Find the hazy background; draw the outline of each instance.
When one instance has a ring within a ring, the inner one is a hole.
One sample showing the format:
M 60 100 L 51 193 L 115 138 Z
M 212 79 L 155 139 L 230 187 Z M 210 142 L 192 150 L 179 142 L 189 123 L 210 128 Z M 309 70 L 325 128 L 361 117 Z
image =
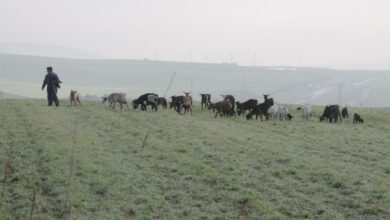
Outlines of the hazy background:
M 230 62 L 231 59 L 241 65 L 253 65 L 256 51 L 256 64 L 261 65 L 286 65 L 359 68 L 364 66 L 384 68 L 390 66 L 390 0 L 330 0 L 324 1 L 302 0 L 134 0 L 69 0 L 65 1 L 47 0 L 0 0 L 0 42 L 11 43 L 31 43 L 62 46 L 79 49 L 105 58 L 152 59 L 182 61 L 191 61 L 202 62 Z
M 129 97 L 135 97 L 144 92 L 154 91 L 163 94 L 172 74 L 176 72 L 174 83 L 167 95 L 180 93 L 184 90 L 196 92 L 211 92 L 216 97 L 223 93 L 233 93 L 241 99 L 261 97 L 264 93 L 271 94 L 281 102 L 297 103 L 310 102 L 317 104 L 329 104 L 334 103 L 373 106 L 390 106 L 385 96 L 390 92 L 389 70 L 390 66 L 390 0 L 333 0 L 323 1 L 301 0 L 248 0 L 244 1 L 224 0 L 187 0 L 136 0 L 132 1 L 120 0 L 69 0 L 65 1 L 45 0 L 24 1 L 18 0 L 0 0 L 0 91 L 28 97 L 46 97 L 39 88 L 45 72 L 45 67 L 51 65 L 65 83 L 59 95 L 66 98 L 70 88 L 79 89 L 82 93 L 100 96 L 113 91 L 126 91 Z M 12 54 L 31 56 L 16 56 Z

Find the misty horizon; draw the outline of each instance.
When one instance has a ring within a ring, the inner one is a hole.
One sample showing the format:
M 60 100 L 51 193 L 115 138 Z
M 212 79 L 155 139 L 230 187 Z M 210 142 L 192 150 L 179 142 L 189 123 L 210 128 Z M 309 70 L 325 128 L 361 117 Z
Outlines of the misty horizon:
M 4 44 L 31 44 L 48 45 L 78 50 L 94 56 L 110 59 L 143 59 L 169 61 L 211 63 L 234 63 L 245 66 L 305 66 L 339 68 L 353 68 L 388 69 L 390 65 L 390 32 L 388 28 L 390 24 L 390 3 L 383 0 L 335 1 L 317 2 L 302 0 L 291 2 L 286 0 L 266 1 L 200 1 L 181 1 L 173 0 L 158 2 L 149 0 L 139 1 L 78 1 L 56 2 L 40 0 L 34 2 L 18 0 L 13 1 L 1 0 L 0 5 L 0 23 L 1 27 L 0 42 Z
M 197 61 L 177 60 L 166 60 L 162 59 L 145 57 L 146 58 L 111 58 L 102 56 L 98 54 L 93 54 L 86 51 L 81 50 L 62 46 L 52 45 L 35 44 L 27 43 L 4 43 L 0 42 L 0 54 L 11 55 L 34 56 L 52 58 L 61 58 L 79 60 L 141 60 L 139 61 L 145 60 L 163 62 L 194 63 L 205 64 L 226 64 L 247 67 L 296 67 L 319 68 L 335 69 L 346 70 L 376 70 L 381 71 L 390 70 L 390 63 L 366 63 L 350 65 L 330 66 L 311 66 L 285 65 L 263 65 L 258 63 L 249 65 L 242 64 L 238 63 L 233 60 L 222 62 Z

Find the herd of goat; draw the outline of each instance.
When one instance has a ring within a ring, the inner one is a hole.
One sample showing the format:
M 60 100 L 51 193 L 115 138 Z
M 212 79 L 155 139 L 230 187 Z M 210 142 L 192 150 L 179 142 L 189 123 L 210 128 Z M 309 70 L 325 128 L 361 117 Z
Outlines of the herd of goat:
M 256 121 L 259 117 L 263 122 L 263 119 L 268 120 L 271 118 L 278 118 L 281 120 L 290 120 L 294 117 L 289 111 L 287 107 L 274 103 L 274 99 L 265 94 L 263 103 L 258 103 L 258 100 L 254 99 L 250 99 L 244 102 L 240 102 L 236 101 L 233 95 L 222 95 L 222 100 L 214 103 L 211 102 L 211 94 L 200 94 L 201 98 L 201 106 L 202 110 L 206 109 L 211 110 L 215 113 L 215 118 L 219 115 L 220 117 L 245 116 L 247 120 L 251 120 L 255 115 Z M 170 96 L 171 100 L 169 103 L 164 97 L 160 97 L 154 93 L 147 93 L 140 96 L 131 102 L 134 109 L 140 108 L 142 111 L 146 111 L 148 106 L 151 106 L 151 109 L 157 111 L 159 106 L 161 106 L 165 109 L 174 109 L 179 114 L 184 114 L 188 112 L 192 114 L 193 99 L 190 92 L 184 92 L 184 95 L 176 96 Z M 339 105 L 330 105 L 325 107 L 323 114 L 318 118 L 322 121 L 333 123 L 342 122 L 342 118 L 348 118 L 348 110 L 346 106 L 340 111 Z M 121 110 L 124 104 L 128 109 L 126 93 L 113 93 L 107 96 L 102 97 L 103 103 L 108 102 L 110 107 L 114 109 L 117 103 L 119 103 Z M 302 112 L 302 118 L 305 120 L 309 120 L 312 115 L 312 109 L 310 104 L 305 104 L 298 107 L 297 110 Z M 363 123 L 364 121 L 360 114 L 354 113 L 353 118 L 353 123 Z

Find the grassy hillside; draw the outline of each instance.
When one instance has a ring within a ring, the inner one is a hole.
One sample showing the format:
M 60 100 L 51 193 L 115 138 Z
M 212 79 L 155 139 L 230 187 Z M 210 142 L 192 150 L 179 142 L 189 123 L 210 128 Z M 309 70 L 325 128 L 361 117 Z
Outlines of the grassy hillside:
M 80 108 L 61 107 L 57 108 L 48 108 L 45 101 L 20 101 L 0 100 L 0 219 L 60 219 L 64 218 L 81 219 L 278 219 L 294 218 L 355 219 L 363 218 L 390 219 L 390 109 L 350 109 L 351 113 L 357 110 L 367 122 L 363 125 L 353 125 L 350 119 L 339 125 L 319 123 L 317 119 L 304 123 L 297 117 L 290 122 L 270 121 L 247 121 L 243 118 L 229 119 L 214 119 L 212 113 L 199 111 L 200 106 L 195 106 L 193 115 L 178 116 L 174 111 L 144 112 L 131 110 L 114 111 L 99 102 L 87 102 Z M 318 116 L 321 109 L 317 108 L 314 114 Z
M 185 91 L 192 91 L 196 100 L 200 99 L 199 93 L 211 93 L 213 100 L 218 100 L 221 94 L 234 94 L 237 99 L 243 101 L 252 98 L 262 99 L 263 94 L 269 94 L 281 103 L 310 103 L 318 105 L 324 105 L 338 103 L 346 104 L 352 106 L 373 106 L 390 107 L 390 100 L 385 98 L 385 94 L 390 93 L 390 71 L 356 70 L 339 70 L 323 68 L 293 67 L 248 67 L 230 64 L 193 63 L 145 60 L 93 60 L 54 58 L 47 57 L 0 54 L 0 87 L 2 91 L 34 98 L 45 97 L 45 93 L 40 90 L 47 66 L 51 65 L 59 76 L 63 83 L 58 95 L 67 98 L 71 89 L 79 91 L 84 95 L 88 94 L 100 96 L 114 92 L 125 92 L 129 98 L 135 98 L 144 93 L 154 91 L 163 97 L 174 71 L 176 73 L 172 85 L 167 95 L 181 94 Z M 339 100 L 339 86 L 342 82 L 342 101 Z

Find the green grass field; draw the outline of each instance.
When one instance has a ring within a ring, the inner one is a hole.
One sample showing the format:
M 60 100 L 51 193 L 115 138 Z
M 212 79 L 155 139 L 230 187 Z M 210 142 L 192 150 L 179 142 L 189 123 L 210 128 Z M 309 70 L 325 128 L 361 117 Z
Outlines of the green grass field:
M 195 105 L 193 115 L 180 116 L 169 110 L 142 112 L 138 110 L 113 110 L 98 102 L 85 102 L 84 106 L 75 108 L 67 107 L 67 103 L 58 108 L 48 108 L 45 100 L 17 101 L 0 99 L 0 219 L 305 219 L 390 219 L 390 109 L 350 109 L 350 115 L 356 111 L 366 120 L 364 125 L 353 125 L 350 119 L 338 125 L 319 123 L 317 116 L 322 112 L 322 107 L 315 108 L 313 120 L 305 123 L 298 117 L 299 113 L 293 110 L 294 119 L 290 122 L 271 121 L 263 122 L 241 118 L 214 118 L 212 113 L 207 111 L 202 112 L 199 105 Z

